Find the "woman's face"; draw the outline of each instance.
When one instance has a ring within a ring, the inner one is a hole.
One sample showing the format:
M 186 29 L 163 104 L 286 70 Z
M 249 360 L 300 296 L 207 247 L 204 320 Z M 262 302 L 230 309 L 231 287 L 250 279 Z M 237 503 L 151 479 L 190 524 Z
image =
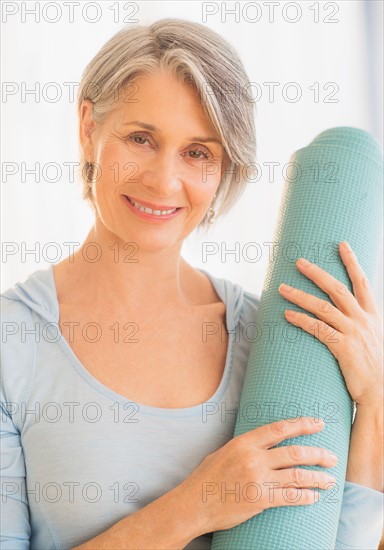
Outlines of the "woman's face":
M 124 242 L 135 241 L 143 248 L 153 250 L 171 246 L 183 240 L 203 219 L 220 182 L 224 150 L 218 135 L 214 132 L 203 112 L 199 97 L 193 89 L 175 79 L 172 75 L 157 72 L 151 75 L 137 77 L 116 100 L 116 104 L 102 125 L 96 126 L 92 119 L 90 101 L 82 102 L 80 135 L 85 158 L 96 163 L 93 192 L 96 209 L 103 226 Z M 151 208 L 152 212 L 142 212 L 129 202 L 128 197 Z M 163 216 L 163 211 L 178 209 Z

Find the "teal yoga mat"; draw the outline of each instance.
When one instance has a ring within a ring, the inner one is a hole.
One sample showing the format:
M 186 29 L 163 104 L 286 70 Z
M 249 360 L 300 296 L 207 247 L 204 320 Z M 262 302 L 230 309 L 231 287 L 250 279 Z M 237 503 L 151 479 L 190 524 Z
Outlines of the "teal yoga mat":
M 349 242 L 370 282 L 374 281 L 382 230 L 383 176 L 383 156 L 380 146 L 369 133 L 355 127 L 335 127 L 320 133 L 308 146 L 296 151 L 290 160 L 290 169 L 285 182 L 274 240 L 278 249 L 268 268 L 255 321 L 261 337 L 252 343 L 236 421 L 234 436 L 277 420 L 310 416 L 322 418 L 326 425 L 320 433 L 291 438 L 275 446 L 306 445 L 330 449 L 339 457 L 336 467 L 300 466 L 309 469 L 329 471 L 338 480 L 334 489 L 320 490 L 320 501 L 314 504 L 271 508 L 230 529 L 214 532 L 211 550 L 225 550 L 334 549 L 343 495 L 354 406 L 346 387 L 338 362 L 325 345 L 312 335 L 284 320 L 284 309 L 291 309 L 304 312 L 316 319 L 314 315 L 283 298 L 277 290 L 282 281 L 333 303 L 328 295 L 299 271 L 294 262 L 301 256 L 317 264 L 352 289 L 352 285 L 338 251 L 338 244 L 345 239 Z

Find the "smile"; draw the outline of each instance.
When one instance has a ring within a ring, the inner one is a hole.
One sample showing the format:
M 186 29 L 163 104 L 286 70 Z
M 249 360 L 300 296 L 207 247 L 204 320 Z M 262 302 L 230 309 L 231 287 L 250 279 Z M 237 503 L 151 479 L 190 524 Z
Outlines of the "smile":
M 157 210 L 159 209 L 154 210 L 134 200 L 127 196 L 127 197 L 131 204 L 132 204 L 143 212 L 145 212 L 156 215 L 165 215 L 170 214 L 176 211 L 177 208 L 175 208 L 167 210 Z
M 166 209 L 162 210 L 158 209 L 153 209 L 125 195 L 123 195 L 124 200 L 130 209 L 132 211 L 141 218 L 147 219 L 166 220 L 174 217 L 178 215 L 183 209 L 183 207 L 177 207 L 170 209 Z

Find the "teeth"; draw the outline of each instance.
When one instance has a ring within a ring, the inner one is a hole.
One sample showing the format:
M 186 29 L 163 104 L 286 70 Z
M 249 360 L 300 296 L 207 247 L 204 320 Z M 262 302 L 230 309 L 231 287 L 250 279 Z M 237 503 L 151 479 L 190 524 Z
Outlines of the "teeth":
M 137 208 L 141 211 L 155 215 L 166 215 L 176 211 L 176 208 L 169 210 L 153 210 L 148 207 L 146 207 L 128 197 L 127 197 L 130 202 Z

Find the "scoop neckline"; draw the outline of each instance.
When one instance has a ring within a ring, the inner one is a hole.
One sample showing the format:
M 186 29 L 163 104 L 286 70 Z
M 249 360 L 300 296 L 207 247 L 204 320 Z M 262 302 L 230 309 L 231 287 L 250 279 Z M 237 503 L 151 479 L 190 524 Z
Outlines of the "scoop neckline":
M 233 345 L 234 331 L 228 331 L 228 340 L 225 365 L 220 382 L 213 395 L 209 397 L 206 401 L 190 407 L 179 407 L 175 408 L 157 407 L 148 405 L 132 400 L 113 390 L 101 382 L 90 373 L 82 363 L 70 346 L 61 331 L 58 323 L 60 312 L 58 297 L 54 276 L 53 267 L 52 263 L 49 268 L 50 280 L 55 302 L 55 309 L 57 312 L 57 334 L 59 335 L 58 342 L 77 374 L 99 393 L 111 400 L 125 405 L 134 403 L 138 408 L 138 412 L 146 415 L 167 417 L 196 416 L 201 413 L 204 405 L 212 402 L 219 401 L 223 396 L 227 388 L 232 367 Z M 194 268 L 204 273 L 210 280 L 218 295 L 226 307 L 226 326 L 231 326 L 232 319 L 230 319 L 232 302 L 230 297 L 226 301 L 226 297 L 211 274 L 202 268 Z

